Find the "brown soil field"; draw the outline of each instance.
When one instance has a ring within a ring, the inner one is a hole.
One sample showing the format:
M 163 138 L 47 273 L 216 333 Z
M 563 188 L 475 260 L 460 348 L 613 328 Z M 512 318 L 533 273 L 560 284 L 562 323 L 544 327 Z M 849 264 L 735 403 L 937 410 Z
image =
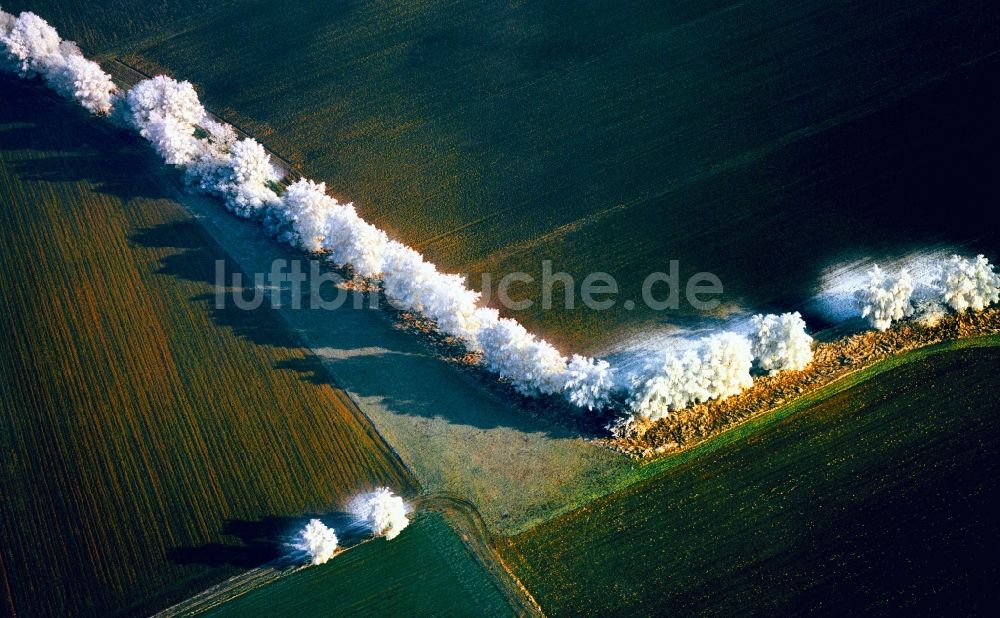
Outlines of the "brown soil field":
M 416 483 L 352 401 L 333 382 L 299 370 L 308 354 L 273 310 L 215 309 L 212 292 L 215 260 L 227 260 L 227 273 L 236 266 L 177 200 L 177 181 L 144 145 L 48 93 L 43 86 L 5 78 L 0 84 L 4 104 L 0 109 L 0 271 L 5 287 L 0 310 L 0 470 L 4 485 L 0 511 L 0 551 L 7 604 L 20 615 L 146 613 L 285 550 L 279 545 L 303 515 L 338 513 L 351 493 L 381 484 L 412 494 Z

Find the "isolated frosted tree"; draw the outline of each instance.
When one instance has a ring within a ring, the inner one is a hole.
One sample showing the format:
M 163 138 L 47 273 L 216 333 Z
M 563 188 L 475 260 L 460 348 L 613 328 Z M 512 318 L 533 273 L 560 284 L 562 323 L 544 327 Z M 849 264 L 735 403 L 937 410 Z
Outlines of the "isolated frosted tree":
M 387 540 L 391 540 L 398 536 L 400 532 L 408 526 L 407 509 L 406 505 L 401 497 L 394 495 L 388 488 L 379 488 L 372 492 L 355 497 L 349 505 L 349 510 L 357 520 L 376 536 L 384 536 Z
M 974 259 L 967 259 L 954 255 L 942 265 L 936 283 L 941 292 L 943 302 L 956 311 L 962 313 L 969 309 L 979 311 L 1000 300 L 1000 279 L 985 256 L 979 255 Z
M 761 369 L 772 374 L 787 370 L 800 370 L 805 368 L 813 359 L 812 339 L 805 331 L 805 322 L 798 312 L 775 315 L 755 315 L 752 319 L 751 351 Z
M 294 544 L 296 548 L 307 553 L 310 559 L 311 564 L 316 565 L 324 564 L 332 558 L 338 546 L 338 539 L 334 530 L 328 527 L 317 519 L 312 519 L 299 533 Z
M 708 337 L 693 348 L 680 353 L 669 351 L 665 353 L 660 361 L 649 365 L 645 370 L 631 379 L 632 392 L 629 402 L 630 408 L 636 415 L 653 420 L 664 418 L 672 412 L 710 399 L 723 398 L 736 394 L 752 385 L 751 369 L 752 361 L 750 342 L 745 338 L 729 332 Z
M 856 298 L 861 307 L 861 317 L 867 318 L 872 326 L 881 331 L 887 330 L 893 322 L 911 316 L 914 310 L 911 300 L 914 288 L 911 276 L 905 269 L 901 269 L 895 277 L 886 273 L 876 265 L 868 272 L 868 283 L 861 289 L 856 291 Z

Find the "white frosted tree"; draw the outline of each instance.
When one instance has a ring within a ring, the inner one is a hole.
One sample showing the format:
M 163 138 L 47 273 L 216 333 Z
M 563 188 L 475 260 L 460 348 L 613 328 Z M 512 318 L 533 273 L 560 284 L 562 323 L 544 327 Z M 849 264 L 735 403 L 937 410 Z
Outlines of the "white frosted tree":
M 394 495 L 388 488 L 379 488 L 374 491 L 354 498 L 348 508 L 357 521 L 366 527 L 374 536 L 382 536 L 389 540 L 396 538 L 409 524 L 406 505 L 402 498 Z
M 197 139 L 197 149 L 192 161 L 186 165 L 185 170 L 188 182 L 202 192 L 226 198 L 224 184 L 232 175 L 231 150 L 238 140 L 234 127 L 215 120 L 206 115 L 198 125 L 204 130 L 204 137 Z
M 773 375 L 781 371 L 803 369 L 813 360 L 812 339 L 805 331 L 806 324 L 798 312 L 776 315 L 756 315 L 752 317 L 751 351 L 760 369 L 767 371 Z
M 887 330 L 893 322 L 901 320 L 912 315 L 914 310 L 911 300 L 914 288 L 912 279 L 907 270 L 902 269 L 895 275 L 889 275 L 876 265 L 868 272 L 868 283 L 861 289 L 856 291 L 855 296 L 861 307 L 861 317 L 867 318 L 872 326 L 881 331 Z
M 334 530 L 328 527 L 317 519 L 312 519 L 299 533 L 294 544 L 296 548 L 306 553 L 309 557 L 311 564 L 316 565 L 324 564 L 332 558 L 338 546 L 338 539 Z
M 993 267 L 985 256 L 979 255 L 973 260 L 954 255 L 942 265 L 936 283 L 940 290 L 943 302 L 959 313 L 969 310 L 979 311 L 1000 300 L 1000 277 L 994 272 Z
M 238 141 L 231 146 L 229 154 L 228 171 L 222 179 L 220 187 L 227 204 L 235 213 L 242 217 L 252 217 L 264 207 L 276 206 L 281 200 L 270 186 L 282 178 L 281 172 L 272 162 L 270 156 L 260 144 L 254 140 L 247 138 Z
M 329 252 L 330 258 L 334 263 L 351 266 L 360 276 L 374 278 L 382 271 L 384 258 L 389 242 L 387 235 L 376 227 L 366 222 L 358 216 L 352 204 L 345 204 L 333 209 L 326 222 L 324 249 Z
M 54 90 L 64 96 L 75 100 L 92 114 L 107 115 L 111 112 L 113 98 L 116 88 L 110 76 L 102 70 L 98 64 L 78 55 L 68 55 L 63 62 L 48 73 L 47 80 Z
M 650 365 L 641 373 L 630 378 L 632 391 L 628 404 L 635 415 L 654 420 L 665 418 L 672 412 L 694 404 L 718 398 L 726 398 L 752 386 L 750 371 L 752 363 L 750 343 L 746 338 L 730 333 L 709 336 L 694 348 L 681 353 L 667 351 L 660 361 Z
M 188 81 L 180 82 L 162 75 L 140 82 L 127 93 L 123 113 L 131 126 L 152 143 L 166 163 L 176 165 L 185 165 L 193 161 L 200 151 L 199 141 L 195 135 L 196 126 L 205 116 L 205 112 L 192 85 Z
M 424 260 L 420 254 L 411 248 L 396 241 L 390 241 L 386 246 L 381 267 L 383 279 L 383 288 L 385 295 L 398 309 L 425 312 L 424 302 L 437 273 L 436 267 Z
M 463 276 L 436 272 L 429 283 L 427 293 L 423 294 L 423 305 L 428 316 L 436 321 L 440 330 L 446 334 L 460 338 L 470 349 L 478 349 L 478 335 L 483 325 L 482 321 L 483 315 L 478 306 L 481 294 L 467 288 Z
M 31 12 L 23 12 L 17 17 L 12 19 L 8 16 L 2 19 L 3 25 L 0 29 L 0 66 L 16 73 L 23 77 L 33 77 L 39 74 L 44 75 L 64 62 L 60 47 L 61 39 L 57 31 L 42 18 Z
M 420 312 L 437 322 L 439 330 L 445 334 L 461 338 L 472 349 L 477 349 L 479 332 L 483 326 L 482 319 L 490 314 L 480 313 L 478 305 L 480 294 L 467 288 L 462 277 L 458 275 L 441 273 L 431 264 L 425 261 L 417 251 L 391 240 L 385 248 L 382 266 L 383 287 L 386 297 L 398 308 Z
M 290 228 L 285 240 L 298 247 L 310 252 L 320 252 L 324 247 L 327 219 L 331 211 L 340 205 L 325 193 L 325 184 L 305 179 L 300 179 L 289 186 L 282 197 L 279 211 L 281 216 Z
M 510 381 L 518 392 L 526 395 L 553 394 L 561 392 L 565 387 L 567 361 L 552 345 L 529 334 L 521 324 L 508 318 L 503 318 L 482 328 L 479 332 L 479 343 L 484 364 L 489 370 Z
M 569 402 L 578 407 L 590 410 L 601 409 L 608 403 L 611 391 L 614 385 L 614 372 L 608 362 L 579 355 L 572 355 L 565 372 L 564 395 Z
M 214 119 L 210 116 L 206 115 L 200 122 L 200 126 L 205 132 L 206 137 L 204 139 L 205 143 L 211 146 L 213 150 L 220 154 L 229 153 L 238 140 L 238 137 L 234 128 L 230 125 Z

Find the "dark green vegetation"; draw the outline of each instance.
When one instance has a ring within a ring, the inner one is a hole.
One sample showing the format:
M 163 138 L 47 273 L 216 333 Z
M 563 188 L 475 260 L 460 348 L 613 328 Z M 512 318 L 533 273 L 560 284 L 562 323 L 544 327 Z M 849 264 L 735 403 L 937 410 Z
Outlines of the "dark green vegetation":
M 364 615 L 403 616 L 510 615 L 510 611 L 495 584 L 470 555 L 441 516 L 433 513 L 424 513 L 419 515 L 400 537 L 390 542 L 379 539 L 351 549 L 322 566 L 306 569 L 240 597 L 205 615 L 215 616 L 331 616 Z
M 395 457 L 344 393 L 301 369 L 307 355 L 273 311 L 216 310 L 211 302 L 215 260 L 228 258 L 176 200 L 176 187 L 149 149 L 35 85 L 0 79 L 0 275 L 5 283 L 0 318 L 0 474 L 0 553 L 5 601 L 21 615 L 136 613 L 158 608 L 238 571 L 283 554 L 281 535 L 293 532 L 301 515 L 339 511 L 351 493 L 383 484 L 408 492 L 414 485 Z M 283 528 L 269 518 L 285 516 Z
M 939 241 L 967 242 L 992 254 L 998 247 L 996 210 L 982 207 L 1000 199 L 992 174 L 1000 165 L 1000 54 L 1000 5 L 990 0 L 765 0 L 739 3 L 726 0 L 612 2 L 601 0 L 494 3 L 435 0 L 408 2 L 352 0 L 341 2 L 237 2 L 153 33 L 100 48 L 152 72 L 163 70 L 194 82 L 211 108 L 232 120 L 357 205 L 364 216 L 422 250 L 432 261 L 461 272 L 539 273 L 542 258 L 577 276 L 604 270 L 617 275 L 623 299 L 636 298 L 644 276 L 678 258 L 683 276 L 710 270 L 724 281 L 727 302 L 798 309 L 830 260 L 903 251 Z M 641 309 L 636 311 L 520 311 L 517 318 L 567 349 L 591 349 L 665 316 Z M 91 8 L 77 21 L 71 11 L 48 11 L 66 0 L 30 2 L 68 35 L 110 17 Z M 538 299 L 536 286 L 514 291 Z M 93 28 L 116 30 L 112 21 Z
M 24 10 L 35 12 L 58 29 L 63 37 L 78 42 L 89 55 L 132 40 L 168 36 L 196 23 L 207 15 L 234 2 L 225 0 L 157 0 L 153 2 L 139 2 L 135 0 L 104 0 L 97 2 L 86 0 L 20 0 L 13 2 L 4 1 L 0 6 L 4 11 L 15 15 Z
M 810 611 L 918 609 L 923 613 L 984 612 L 999 571 L 995 559 L 1000 543 L 995 524 L 1000 497 L 1000 420 L 997 416 L 1000 348 L 990 347 L 948 351 L 923 356 L 726 445 L 705 451 L 655 478 L 513 538 L 505 552 L 511 565 L 549 615 L 600 614 L 612 610 L 624 613 L 736 613 L 749 607 L 768 614 Z

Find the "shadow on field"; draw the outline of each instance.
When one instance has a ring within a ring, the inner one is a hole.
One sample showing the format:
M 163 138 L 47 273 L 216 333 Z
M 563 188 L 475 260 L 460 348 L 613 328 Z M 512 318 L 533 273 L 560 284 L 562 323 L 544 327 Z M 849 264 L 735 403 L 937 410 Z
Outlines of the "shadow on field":
M 211 543 L 195 547 L 178 547 L 168 551 L 168 559 L 178 564 L 195 564 L 215 567 L 230 566 L 241 568 L 255 568 L 282 558 L 294 557 L 302 552 L 293 547 L 298 533 L 311 519 L 320 519 L 326 526 L 336 529 L 339 547 L 349 547 L 368 537 L 364 527 L 357 524 L 350 514 L 343 512 L 333 512 L 321 514 L 310 514 L 294 517 L 272 516 L 257 520 L 230 519 L 226 521 L 221 530 L 222 535 L 238 538 L 239 544 Z
M 238 265 L 220 248 L 196 220 L 188 219 L 140 229 L 131 235 L 130 242 L 143 247 L 162 249 L 179 249 L 175 252 L 159 257 L 161 267 L 156 273 L 207 285 L 214 290 L 216 261 L 223 260 L 226 273 L 241 272 Z M 229 296 L 223 306 L 217 306 L 214 292 L 210 292 L 192 297 L 192 301 L 205 304 L 212 312 L 213 321 L 218 325 L 230 328 L 239 336 L 256 344 L 288 349 L 302 347 L 282 321 L 266 303 L 257 309 L 245 310 L 238 308 Z
M 354 310 L 359 293 L 350 291 L 340 309 L 309 309 L 309 280 L 302 284 L 302 309 L 296 311 L 295 325 L 309 333 L 311 343 L 329 352 L 323 356 L 310 352 L 266 296 L 257 308 L 241 309 L 234 300 L 234 289 L 246 301 L 253 299 L 252 279 L 230 258 L 223 259 L 226 297 L 218 303 L 216 261 L 227 255 L 196 219 L 162 224 L 136 230 L 129 241 L 146 248 L 177 250 L 159 256 L 159 274 L 198 283 L 206 292 L 190 298 L 205 307 L 216 324 L 233 330 L 238 336 L 254 344 L 298 351 L 303 357 L 283 360 L 275 365 L 277 370 L 294 371 L 301 379 L 317 385 L 340 387 L 329 368 L 334 367 L 358 379 L 352 380 L 352 392 L 361 397 L 378 400 L 380 405 L 395 414 L 429 419 L 442 418 L 451 423 L 487 430 L 503 426 L 559 438 L 600 433 L 605 420 L 586 414 L 587 422 L 576 422 L 573 412 L 559 400 L 534 401 L 516 394 L 512 388 L 472 371 L 442 371 L 441 363 L 430 359 L 443 354 L 418 341 L 427 334 L 408 332 L 407 326 L 378 310 L 372 310 L 367 299 Z M 447 389 L 477 389 L 472 396 L 495 408 L 487 414 L 457 404 Z M 281 255 L 286 260 L 310 258 L 289 248 L 282 248 Z M 327 283 L 321 294 L 328 300 L 335 293 Z M 287 288 L 280 297 L 285 306 L 290 303 L 291 295 Z M 386 373 L 398 373 L 400 378 L 386 382 Z M 241 286 L 234 286 L 233 275 L 242 276 Z M 233 225 L 254 225 L 233 219 Z M 544 416 L 554 423 L 542 421 L 532 416 Z M 456 355 L 450 349 L 443 356 Z
M 166 199 L 171 197 L 170 188 L 156 175 L 149 173 L 153 166 L 161 167 L 154 152 L 137 137 L 115 128 L 105 119 L 94 117 L 78 106 L 57 96 L 39 81 L 26 81 L 5 74 L 0 77 L 0 151 L 25 151 L 24 157 L 13 162 L 14 171 L 22 179 L 43 182 L 87 182 L 98 192 L 116 196 L 126 203 L 135 198 Z

